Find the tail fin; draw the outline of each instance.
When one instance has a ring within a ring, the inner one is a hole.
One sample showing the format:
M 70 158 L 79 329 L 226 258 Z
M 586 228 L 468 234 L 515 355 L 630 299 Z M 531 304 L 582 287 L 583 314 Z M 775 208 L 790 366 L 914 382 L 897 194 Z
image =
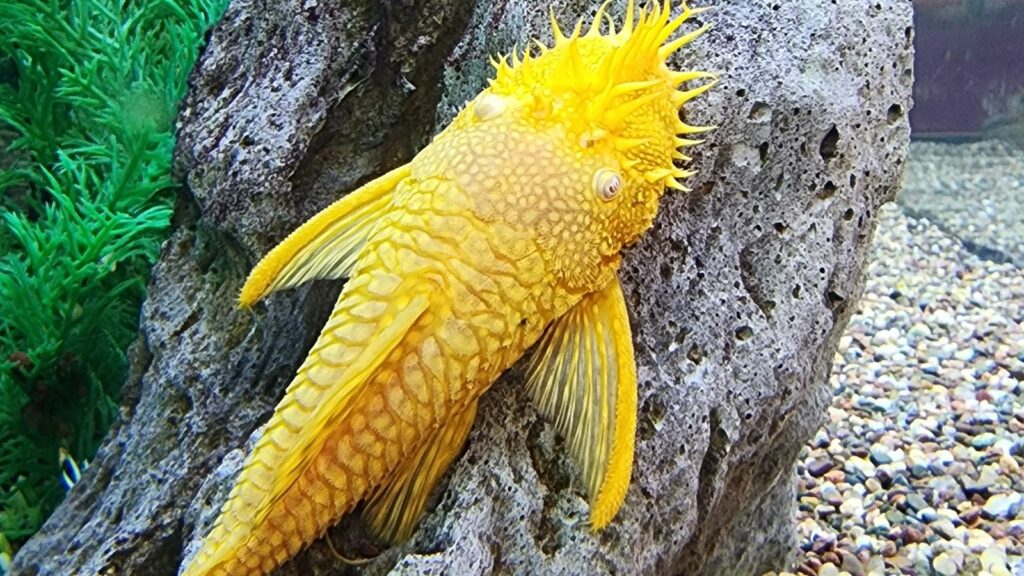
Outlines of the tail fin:
M 362 339 L 359 345 L 353 345 L 353 335 L 367 325 L 354 322 L 329 322 L 275 412 L 241 473 L 213 528 L 183 576 L 203 576 L 217 573 L 244 555 L 258 555 L 258 551 L 247 545 L 253 537 L 260 540 L 267 516 L 277 501 L 285 495 L 311 463 L 331 430 L 331 423 L 341 418 L 378 368 L 401 342 L 429 305 L 429 297 L 424 293 L 399 288 L 386 302 L 369 339 Z M 336 313 L 365 303 L 365 298 L 358 296 L 347 298 L 345 290 L 336 308 Z M 256 560 L 257 567 L 271 558 L 245 558 L 246 564 Z

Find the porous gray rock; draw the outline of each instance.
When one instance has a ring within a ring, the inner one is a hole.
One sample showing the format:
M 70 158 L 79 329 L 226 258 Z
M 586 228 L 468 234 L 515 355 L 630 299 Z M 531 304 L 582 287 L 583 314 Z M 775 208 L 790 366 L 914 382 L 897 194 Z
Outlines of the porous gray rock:
M 514 368 L 484 396 L 468 444 L 413 538 L 359 569 L 338 563 L 322 540 L 281 569 L 278 574 L 577 574 L 755 574 L 784 567 L 795 542 L 793 464 L 800 447 L 818 428 L 829 400 L 828 374 L 838 338 L 862 289 L 865 259 L 880 205 L 893 199 L 907 150 L 911 79 L 911 1 L 883 0 L 873 3 L 756 0 L 722 5 L 698 18 L 716 27 L 671 64 L 720 72 L 722 84 L 687 108 L 689 122 L 719 126 L 693 153 L 692 193 L 668 193 L 653 231 L 627 253 L 621 274 L 633 325 L 640 384 L 636 463 L 626 503 L 611 527 L 591 534 L 582 484 L 561 440 L 528 404 L 520 369 Z M 196 70 L 180 122 L 179 165 L 190 194 L 183 194 L 177 228 L 153 274 L 121 419 L 78 488 L 15 560 L 16 574 L 173 573 L 210 524 L 242 460 L 247 440 L 268 415 L 322 323 L 338 283 L 325 283 L 273 296 L 253 314 L 234 309 L 233 298 L 253 260 L 336 195 L 408 159 L 436 127 L 485 84 L 487 55 L 534 36 L 549 40 L 546 2 L 409 0 L 403 3 L 345 2 L 290 4 L 241 0 L 233 3 Z M 345 521 L 328 535 L 351 556 L 375 552 L 358 522 Z M 562 1 L 553 4 L 563 23 L 594 12 L 597 1 Z

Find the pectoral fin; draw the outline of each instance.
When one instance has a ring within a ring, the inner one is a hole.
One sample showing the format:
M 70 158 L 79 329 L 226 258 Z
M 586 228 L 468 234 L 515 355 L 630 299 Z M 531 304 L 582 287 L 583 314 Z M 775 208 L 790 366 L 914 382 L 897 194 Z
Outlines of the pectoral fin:
M 393 189 L 409 174 L 410 166 L 404 165 L 374 180 L 327 207 L 294 231 L 263 258 L 250 274 L 240 293 L 239 301 L 242 306 L 249 307 L 269 293 L 315 279 L 334 279 L 348 276 L 355 264 L 357 257 L 371 230 L 390 203 Z
M 392 482 L 371 499 L 362 515 L 377 535 L 392 544 L 408 539 L 424 509 L 428 496 L 440 478 L 461 450 L 475 419 L 477 404 L 475 400 L 467 409 L 455 415 L 400 468 Z
M 604 288 L 583 298 L 574 308 L 550 325 L 541 339 L 529 367 L 528 389 L 540 411 L 554 422 L 559 432 L 566 438 L 571 454 L 580 467 L 590 496 L 592 525 L 596 530 L 608 524 L 618 511 L 624 499 L 631 475 L 636 421 L 636 372 L 629 321 L 619 281 L 615 279 Z

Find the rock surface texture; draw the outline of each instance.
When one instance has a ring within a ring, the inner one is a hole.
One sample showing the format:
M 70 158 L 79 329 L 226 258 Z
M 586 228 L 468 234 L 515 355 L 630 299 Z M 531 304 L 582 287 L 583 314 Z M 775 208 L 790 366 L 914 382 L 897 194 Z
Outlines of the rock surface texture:
M 519 370 L 514 368 L 485 395 L 468 444 L 413 538 L 358 569 L 338 562 L 321 539 L 278 574 L 540 574 L 753 574 L 782 567 L 794 545 L 794 459 L 823 420 L 830 393 L 827 378 L 839 335 L 863 287 L 865 259 L 880 205 L 893 199 L 906 155 L 911 68 L 911 8 L 909 0 L 869 2 L 757 1 L 725 4 L 702 16 L 716 24 L 676 65 L 721 72 L 723 83 L 689 107 L 690 123 L 720 126 L 694 151 L 692 193 L 667 195 L 654 230 L 628 252 L 621 272 L 632 317 L 640 380 L 638 443 L 632 486 L 616 522 L 599 534 L 589 532 L 583 487 L 562 442 L 529 405 Z M 531 36 L 549 39 L 546 2 L 410 0 L 288 3 L 236 0 L 213 33 L 181 113 L 178 159 L 184 187 L 175 233 L 154 270 L 121 420 L 68 500 L 14 560 L 16 574 L 173 574 L 211 524 L 243 459 L 248 440 L 272 409 L 325 318 L 339 284 L 325 283 L 273 296 L 252 314 L 234 309 L 234 298 L 251 264 L 290 230 L 345 191 L 410 158 L 486 82 L 487 57 Z M 360 524 L 347 519 L 329 535 L 351 557 L 374 553 Z M 594 12 L 597 2 L 553 2 L 563 23 Z

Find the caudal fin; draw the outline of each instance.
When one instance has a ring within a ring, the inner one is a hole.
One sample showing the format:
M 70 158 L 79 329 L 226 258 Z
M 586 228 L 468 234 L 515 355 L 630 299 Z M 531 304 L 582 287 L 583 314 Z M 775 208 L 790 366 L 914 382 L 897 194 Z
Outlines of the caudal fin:
M 399 286 L 394 295 L 372 301 L 361 288 L 373 281 L 372 272 L 353 281 L 340 298 L 335 311 L 266 427 L 222 509 L 220 516 L 183 576 L 203 576 L 228 573 L 227 566 L 264 573 L 297 551 L 328 526 L 268 526 L 268 513 L 296 484 L 297 479 L 311 466 L 335 424 L 345 417 L 346 412 L 378 368 L 401 342 L 429 305 L 429 296 L 424 292 Z M 378 310 L 371 323 L 353 316 L 364 308 Z M 267 542 L 280 538 L 277 548 L 266 546 Z M 313 518 L 303 518 L 302 522 L 312 522 Z

